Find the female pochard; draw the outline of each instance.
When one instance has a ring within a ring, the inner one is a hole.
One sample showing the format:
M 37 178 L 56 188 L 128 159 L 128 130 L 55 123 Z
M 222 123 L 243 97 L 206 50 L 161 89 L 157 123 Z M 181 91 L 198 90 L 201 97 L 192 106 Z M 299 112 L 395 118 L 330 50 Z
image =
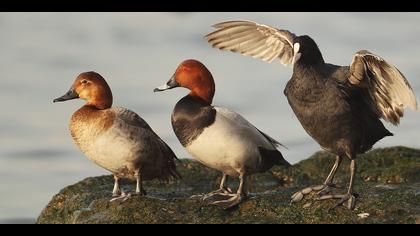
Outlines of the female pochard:
M 125 108 L 119 107 L 112 107 L 113 98 L 110 88 L 103 77 L 99 74 L 94 72 L 86 72 L 80 74 L 74 82 L 70 90 L 63 96 L 54 100 L 54 102 L 59 102 L 79 98 L 86 100 L 86 104 L 73 114 L 70 121 L 70 130 L 74 141 L 80 149 L 91 161 L 113 173 L 115 182 L 112 194 L 117 199 L 127 197 L 121 191 L 119 185 L 119 179 L 123 178 L 137 181 L 136 188 L 136 193 L 142 195 L 146 194 L 142 184 L 142 180 L 161 179 L 165 180 L 172 176 L 178 179 L 179 175 L 177 172 L 174 161 L 177 157 L 171 149 L 151 128 L 139 115 Z

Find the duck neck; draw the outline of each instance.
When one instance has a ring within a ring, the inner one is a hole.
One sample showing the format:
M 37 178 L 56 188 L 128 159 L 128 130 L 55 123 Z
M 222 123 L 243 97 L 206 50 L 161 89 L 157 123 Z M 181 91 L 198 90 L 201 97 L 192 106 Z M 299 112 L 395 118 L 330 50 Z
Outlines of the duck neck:
M 203 101 L 205 105 L 211 105 L 215 92 L 215 84 L 213 79 L 210 73 L 209 73 L 205 76 L 201 75 L 199 79 L 195 80 L 197 82 L 190 87 L 191 91 L 189 94 L 190 97 L 198 98 Z
M 108 109 L 112 107 L 113 99 L 112 92 L 109 90 L 111 89 L 106 89 L 102 90 L 98 90 L 103 92 L 96 93 L 93 99 L 88 100 L 87 104 L 86 105 L 95 107 L 100 110 Z
M 100 102 L 88 103 L 85 105 L 90 106 L 97 108 L 98 110 L 102 110 L 111 108 L 112 104 L 112 102 L 101 102 L 103 101 Z
M 201 101 L 206 105 L 210 105 L 212 104 L 212 100 L 214 96 L 215 91 L 210 89 L 194 89 L 187 95 L 189 96 L 197 99 Z

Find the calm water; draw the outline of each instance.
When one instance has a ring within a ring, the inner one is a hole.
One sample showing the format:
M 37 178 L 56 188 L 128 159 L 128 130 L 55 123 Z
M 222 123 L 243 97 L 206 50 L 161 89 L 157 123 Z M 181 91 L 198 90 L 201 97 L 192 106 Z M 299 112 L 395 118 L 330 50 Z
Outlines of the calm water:
M 418 56 L 420 52 L 419 13 L 0 13 L 0 108 L 0 222 L 29 222 L 36 217 L 52 196 L 62 188 L 86 177 L 108 173 L 87 160 L 74 146 L 68 131 L 68 120 L 72 113 L 82 105 L 82 101 L 53 104 L 52 100 L 67 91 L 74 79 L 80 72 L 95 70 L 105 77 L 113 90 L 115 105 L 122 105 L 139 113 L 174 150 L 179 157 L 190 158 L 176 139 L 170 124 L 170 115 L 174 104 L 187 92 L 183 88 L 157 94 L 152 93 L 153 88 L 166 82 L 182 60 L 190 58 L 200 59 L 210 69 L 216 81 L 217 89 L 214 103 L 228 107 L 240 113 L 258 127 L 286 145 L 290 149 L 281 151 L 292 164 L 303 159 L 319 149 L 318 145 L 304 132 L 288 105 L 282 91 L 292 71 L 277 62 L 270 64 L 254 59 L 212 49 L 202 37 L 212 30 L 211 25 L 220 21 L 235 19 L 247 19 L 287 29 L 297 34 L 309 34 L 317 41 L 327 61 L 345 65 L 351 62 L 353 53 L 362 48 L 369 49 L 395 64 L 407 77 L 416 93 L 420 97 L 420 74 Z M 376 147 L 399 145 L 419 147 L 420 113 L 408 112 L 399 127 L 387 126 L 396 136 L 379 141 Z

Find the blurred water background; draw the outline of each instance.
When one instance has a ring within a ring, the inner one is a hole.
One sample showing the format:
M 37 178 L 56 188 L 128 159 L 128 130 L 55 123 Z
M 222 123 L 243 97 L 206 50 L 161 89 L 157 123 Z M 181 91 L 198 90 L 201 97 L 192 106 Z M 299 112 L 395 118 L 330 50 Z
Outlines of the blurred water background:
M 190 158 L 179 143 L 171 128 L 170 117 L 173 106 L 188 91 L 179 89 L 157 94 L 152 92 L 153 88 L 166 82 L 183 59 L 193 58 L 201 60 L 213 74 L 217 86 L 214 104 L 229 107 L 246 117 L 249 121 L 287 146 L 289 150 L 281 150 L 287 160 L 294 163 L 306 158 L 320 148 L 305 132 L 293 114 L 282 92 L 292 72 L 291 68 L 283 67 L 278 61 L 270 64 L 248 57 L 212 49 L 202 37 L 212 31 L 211 25 L 220 21 L 236 19 L 247 19 L 289 30 L 297 34 L 310 34 L 319 45 L 326 61 L 346 65 L 350 63 L 354 52 L 360 49 L 367 49 L 383 57 L 398 67 L 409 80 L 416 94 L 420 96 L 420 74 L 418 57 L 420 53 L 420 13 L 0 13 L 0 223 L 32 222 L 55 193 L 64 187 L 86 177 L 108 173 L 86 159 L 74 145 L 68 130 L 68 122 L 71 114 L 84 103 L 76 100 L 53 105 L 52 100 L 67 91 L 76 76 L 81 72 L 93 70 L 103 75 L 111 86 L 114 96 L 114 105 L 120 105 L 132 109 L 142 116 L 165 141 L 172 147 L 179 157 Z M 419 148 L 420 113 L 415 113 L 410 110 L 406 114 L 399 127 L 387 126 L 396 136 L 381 140 L 375 147 L 402 145 Z

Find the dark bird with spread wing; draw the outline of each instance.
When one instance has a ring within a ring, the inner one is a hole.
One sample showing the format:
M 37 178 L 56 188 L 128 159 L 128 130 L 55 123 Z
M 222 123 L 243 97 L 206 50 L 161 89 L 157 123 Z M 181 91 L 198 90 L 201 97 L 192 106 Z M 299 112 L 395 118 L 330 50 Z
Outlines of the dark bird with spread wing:
M 336 161 L 323 185 L 308 187 L 292 195 L 292 202 L 300 201 L 308 194 L 313 191 L 317 191 L 317 200 L 332 199 L 341 199 L 336 206 L 346 203 L 349 209 L 354 209 L 357 195 L 353 191 L 353 186 L 356 169 L 356 155 L 368 151 L 378 141 L 385 137 L 394 135 L 386 129 L 380 120 L 381 118 L 397 126 L 407 106 L 417 111 L 417 101 L 409 84 L 404 76 L 397 68 L 380 57 L 366 50 L 356 51 L 350 66 L 342 66 L 326 63 L 315 41 L 307 35 L 298 36 L 286 30 L 281 30 L 268 26 L 248 21 L 230 21 L 220 23 L 213 26 L 218 29 L 205 37 L 212 46 L 219 49 L 236 52 L 269 62 L 279 59 L 283 65 L 293 65 L 293 74 L 284 91 L 290 105 L 301 124 L 310 136 L 317 141 L 322 148 L 336 155 Z M 351 159 L 350 170 L 351 175 L 347 194 L 329 194 L 334 186 L 333 180 L 338 167 L 345 156 Z

